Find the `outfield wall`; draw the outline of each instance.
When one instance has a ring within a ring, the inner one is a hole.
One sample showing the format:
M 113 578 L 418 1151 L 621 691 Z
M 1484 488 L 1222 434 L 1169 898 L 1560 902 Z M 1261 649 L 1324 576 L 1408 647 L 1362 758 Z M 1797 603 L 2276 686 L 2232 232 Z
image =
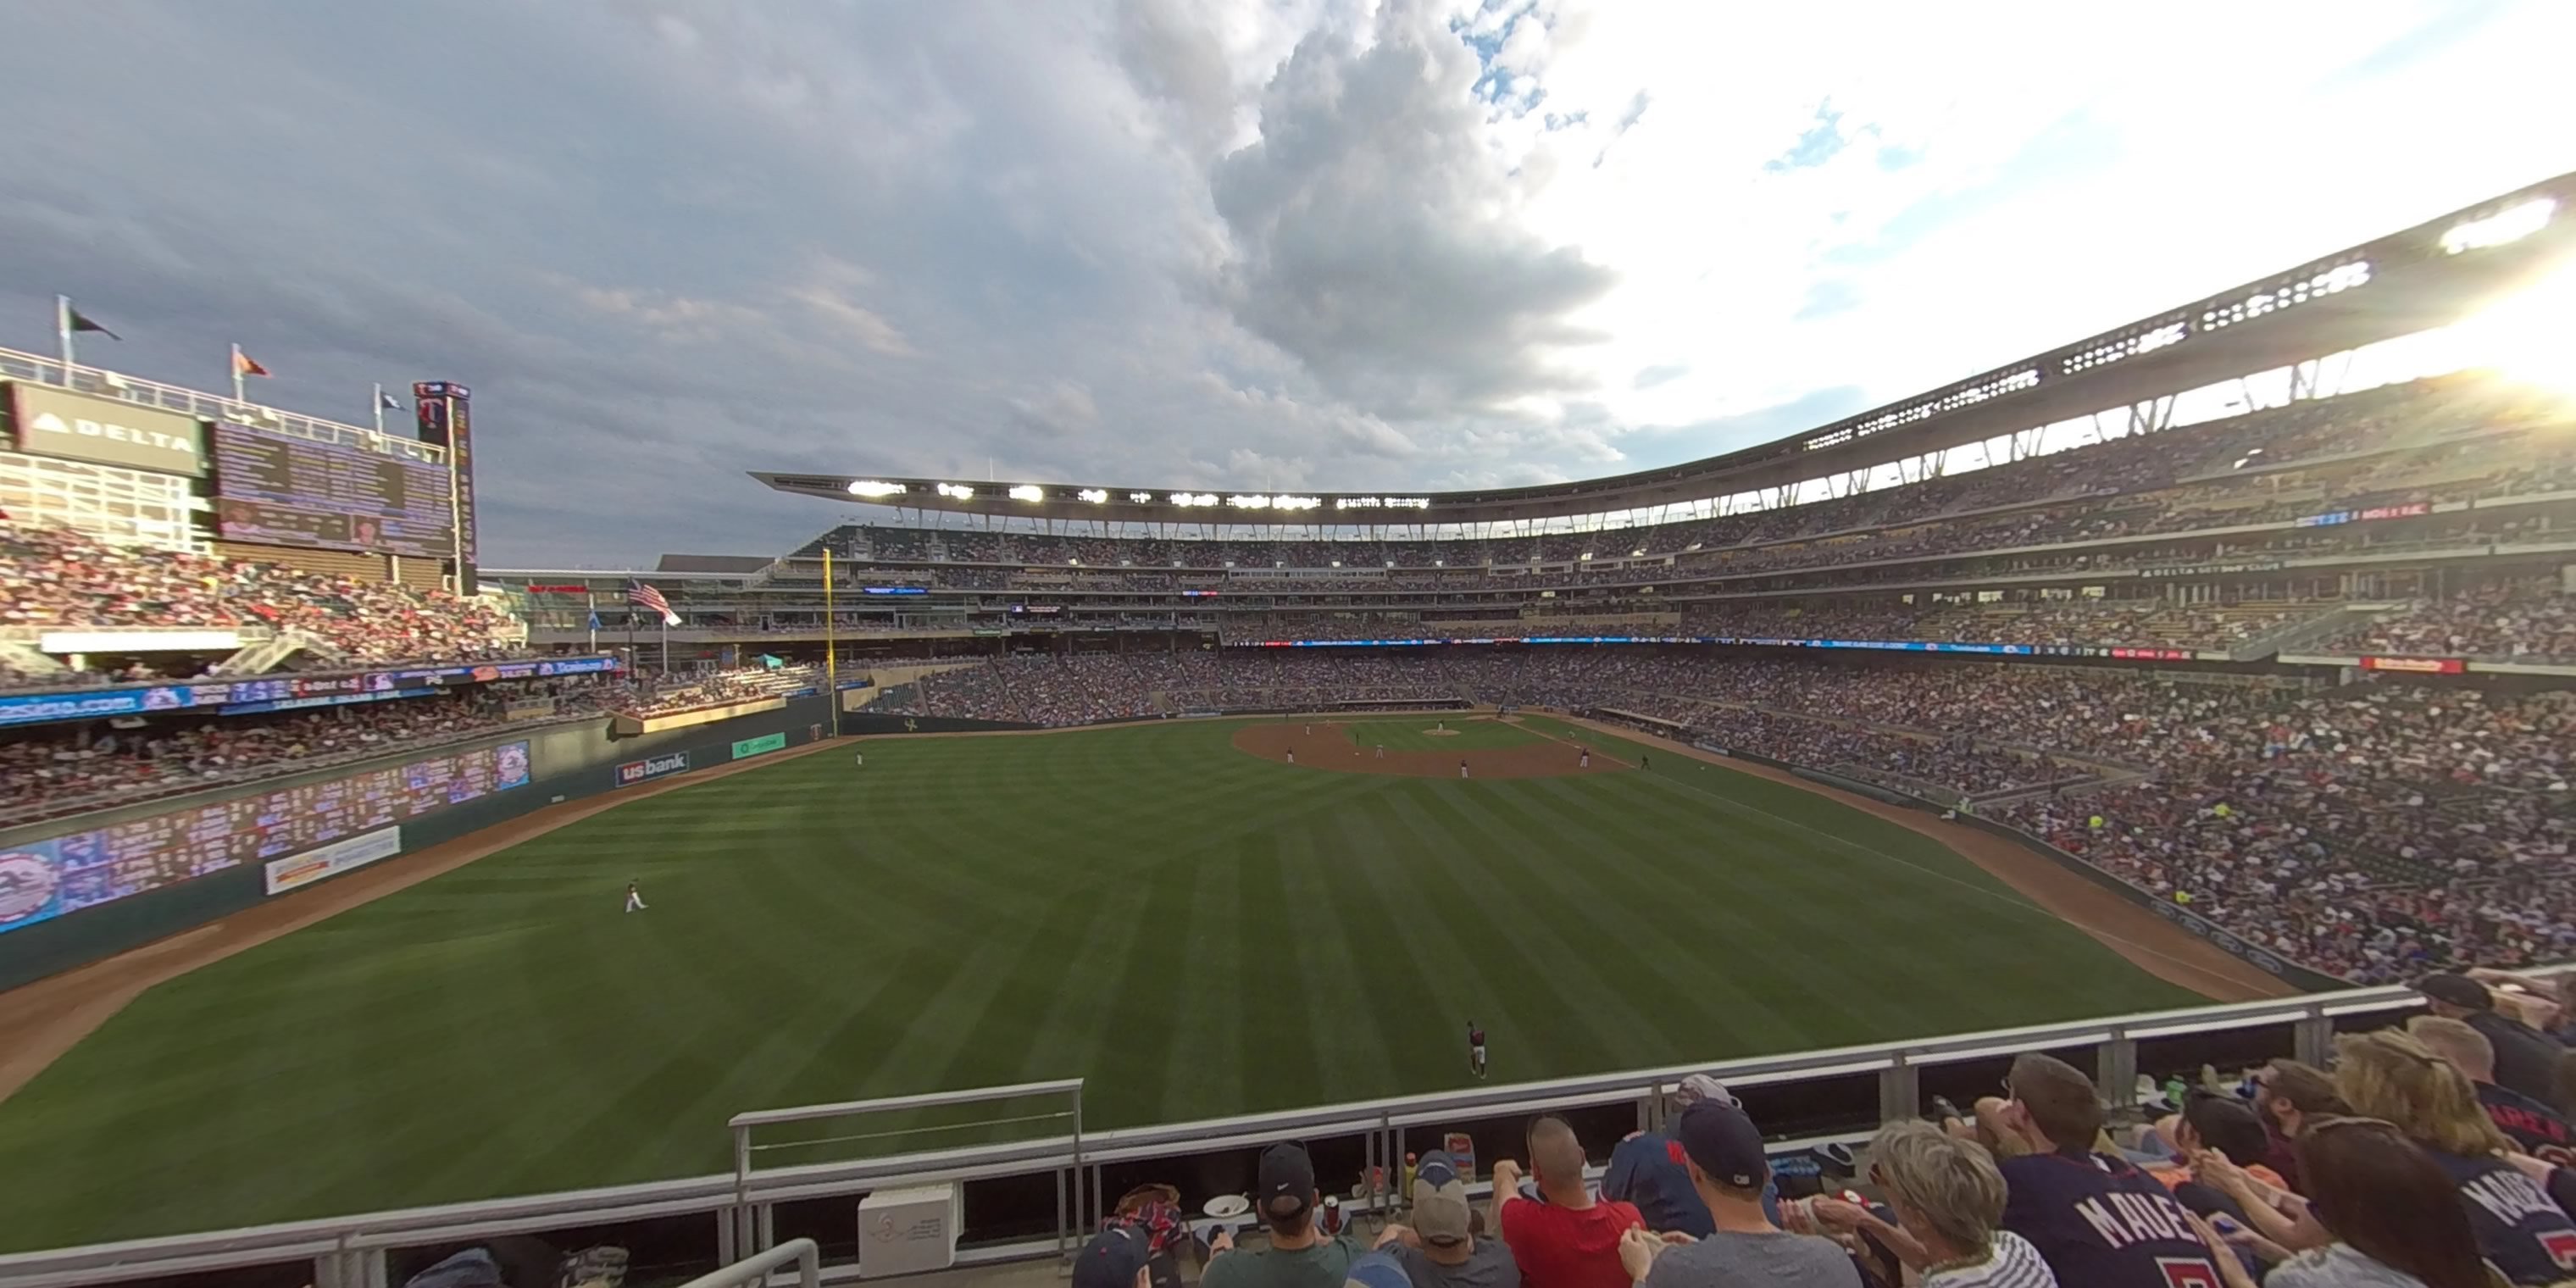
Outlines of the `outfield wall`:
M 305 774 L 278 777 L 0 831 L 0 863 L 13 866 L 6 899 L 0 899 L 0 990 L 99 960 L 311 888 L 357 866 L 390 861 L 549 806 L 770 753 L 830 736 L 829 699 L 816 696 L 788 700 L 784 707 L 706 725 L 632 736 L 614 734 L 607 716 L 519 729 Z

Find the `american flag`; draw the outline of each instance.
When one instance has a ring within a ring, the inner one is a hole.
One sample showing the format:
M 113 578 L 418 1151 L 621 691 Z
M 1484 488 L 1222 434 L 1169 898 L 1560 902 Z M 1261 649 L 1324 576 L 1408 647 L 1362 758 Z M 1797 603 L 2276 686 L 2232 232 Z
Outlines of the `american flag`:
M 625 595 L 626 602 L 653 610 L 660 615 L 665 626 L 679 625 L 681 618 L 672 609 L 666 597 L 658 588 L 644 584 L 640 580 L 630 579 Z

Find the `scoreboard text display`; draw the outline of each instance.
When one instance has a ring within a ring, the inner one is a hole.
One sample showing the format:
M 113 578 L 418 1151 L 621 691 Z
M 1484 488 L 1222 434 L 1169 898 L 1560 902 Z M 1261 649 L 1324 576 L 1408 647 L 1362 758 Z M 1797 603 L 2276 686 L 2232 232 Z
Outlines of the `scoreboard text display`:
M 302 854 L 492 794 L 524 786 L 530 781 L 530 743 L 522 741 L 377 768 L 341 777 L 171 811 L 10 847 L 0 854 L 0 933 L 249 863 Z
M 297 547 L 370 551 L 424 559 L 444 558 L 451 550 L 452 511 L 445 467 L 380 455 L 351 447 L 280 435 L 224 421 L 211 427 L 218 533 L 226 540 Z

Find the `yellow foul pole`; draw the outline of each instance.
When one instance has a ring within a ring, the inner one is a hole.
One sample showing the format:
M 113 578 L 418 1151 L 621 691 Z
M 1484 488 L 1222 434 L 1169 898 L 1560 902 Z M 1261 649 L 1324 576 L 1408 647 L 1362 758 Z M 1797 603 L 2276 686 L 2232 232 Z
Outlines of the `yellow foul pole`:
M 823 551 L 824 602 L 826 615 L 825 628 L 827 652 L 826 664 L 827 674 L 826 691 L 830 706 L 833 737 L 838 737 L 840 730 L 841 700 L 837 682 L 836 636 L 835 632 L 832 554 L 827 543 Z

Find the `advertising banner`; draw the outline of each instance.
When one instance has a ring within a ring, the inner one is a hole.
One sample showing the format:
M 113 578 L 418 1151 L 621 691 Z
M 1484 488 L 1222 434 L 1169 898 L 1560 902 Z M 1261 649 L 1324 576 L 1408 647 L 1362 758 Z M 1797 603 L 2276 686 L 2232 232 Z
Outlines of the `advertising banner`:
M 269 861 L 265 866 L 266 893 L 273 896 L 401 853 L 401 827 L 395 826 L 350 837 L 295 856 Z
M 20 381 L 9 384 L 16 447 L 23 452 L 178 475 L 199 476 L 204 472 L 203 426 L 196 418 L 182 414 Z
M 2466 668 L 2461 659 L 2441 658 L 2363 657 L 2360 664 L 2364 670 L 2427 674 L 2462 674 Z
M 202 708 L 239 707 L 226 714 L 278 708 L 252 705 L 294 701 L 323 695 L 388 694 L 452 683 L 473 683 L 611 672 L 620 668 L 617 658 L 600 656 L 403 669 L 337 677 L 283 676 L 242 680 L 52 693 L 0 695 L 0 727 Z
M 616 771 L 617 786 L 628 786 L 669 775 L 688 771 L 692 766 L 689 752 L 682 750 L 618 765 Z
M 785 733 L 776 733 L 753 739 L 737 741 L 732 744 L 732 757 L 735 761 L 786 748 L 787 742 Z

